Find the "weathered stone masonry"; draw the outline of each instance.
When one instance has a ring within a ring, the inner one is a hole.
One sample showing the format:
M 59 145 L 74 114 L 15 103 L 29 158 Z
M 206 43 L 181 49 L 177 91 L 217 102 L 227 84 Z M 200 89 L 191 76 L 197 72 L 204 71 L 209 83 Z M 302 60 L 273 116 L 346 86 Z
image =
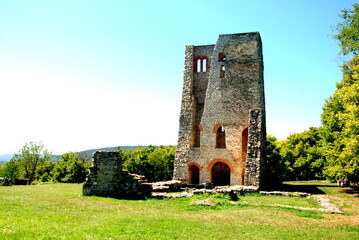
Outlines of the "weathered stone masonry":
M 220 35 L 215 45 L 197 46 L 190 45 L 186 47 L 183 90 L 178 142 L 175 160 L 174 179 L 180 180 L 184 183 L 198 183 L 211 182 L 215 185 L 254 185 L 258 186 L 263 183 L 265 167 L 264 161 L 265 127 L 265 110 L 264 91 L 262 47 L 260 35 L 256 33 Z
M 137 179 L 136 176 L 125 171 L 122 171 L 122 165 L 121 156 L 119 152 L 98 151 L 94 153 L 93 159 L 93 163 L 89 170 L 90 170 L 85 183 L 83 186 L 83 194 L 89 196 L 95 195 L 98 196 L 111 197 L 123 199 L 142 199 L 151 194 L 152 186 L 141 182 L 141 179 Z

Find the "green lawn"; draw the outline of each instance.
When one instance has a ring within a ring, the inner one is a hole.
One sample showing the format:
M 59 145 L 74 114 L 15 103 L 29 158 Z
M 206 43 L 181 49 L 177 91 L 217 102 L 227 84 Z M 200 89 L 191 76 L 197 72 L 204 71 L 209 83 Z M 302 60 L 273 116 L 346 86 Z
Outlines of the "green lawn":
M 294 210 L 267 206 L 276 203 L 286 205 L 314 207 L 319 207 L 313 199 L 281 196 L 262 196 L 258 194 L 249 194 L 240 197 L 239 201 L 233 205 L 226 197 L 203 195 L 188 199 L 166 199 L 162 200 L 150 199 L 142 201 L 120 200 L 108 198 L 92 197 L 85 197 L 81 195 L 82 185 L 72 184 L 46 184 L 42 185 L 0 187 L 0 239 L 359 239 L 359 198 L 352 194 L 338 191 L 342 189 L 331 186 L 319 186 L 320 190 L 329 193 L 335 202 L 345 211 L 345 215 L 337 215 L 319 212 Z M 209 199 L 220 204 L 214 207 L 194 206 L 189 203 L 195 199 Z

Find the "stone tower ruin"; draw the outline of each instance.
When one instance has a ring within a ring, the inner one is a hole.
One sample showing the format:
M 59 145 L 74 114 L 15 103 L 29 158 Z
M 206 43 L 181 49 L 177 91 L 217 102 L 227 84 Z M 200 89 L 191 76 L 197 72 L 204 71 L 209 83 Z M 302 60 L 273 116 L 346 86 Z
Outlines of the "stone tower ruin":
M 265 143 L 265 109 L 262 48 L 261 38 L 259 32 L 235 34 L 220 35 L 215 45 L 196 46 L 190 45 L 186 46 L 185 59 L 184 78 L 178 142 L 174 170 L 174 179 L 190 184 L 209 183 L 216 185 L 250 185 L 259 186 L 263 184 L 265 173 L 264 153 Z

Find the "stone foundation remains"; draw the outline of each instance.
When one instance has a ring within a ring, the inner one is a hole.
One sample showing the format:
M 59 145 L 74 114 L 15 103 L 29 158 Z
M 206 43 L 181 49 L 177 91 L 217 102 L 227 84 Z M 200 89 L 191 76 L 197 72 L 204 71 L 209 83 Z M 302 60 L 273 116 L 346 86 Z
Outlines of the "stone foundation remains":
M 143 199 L 151 194 L 152 188 L 150 184 L 146 184 L 145 180 L 134 174 L 130 174 L 126 171 L 122 171 L 122 165 L 121 156 L 119 152 L 98 151 L 94 153 L 92 166 L 89 169 L 90 171 L 83 186 L 83 195 L 91 196 L 93 195 L 97 196 L 112 197 L 122 199 Z

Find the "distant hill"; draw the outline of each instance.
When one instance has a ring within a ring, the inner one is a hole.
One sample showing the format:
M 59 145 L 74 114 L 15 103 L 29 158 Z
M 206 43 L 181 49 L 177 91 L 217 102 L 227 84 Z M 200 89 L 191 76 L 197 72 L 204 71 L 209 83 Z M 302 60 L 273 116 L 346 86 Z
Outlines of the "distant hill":
M 95 153 L 97 151 L 114 151 L 118 149 L 120 147 L 105 147 L 103 148 L 91 149 L 78 152 L 78 153 L 84 160 L 88 161 L 92 159 L 93 153 Z M 143 146 L 120 146 L 121 149 L 128 150 L 128 149 L 132 150 Z
M 119 147 L 106 147 L 102 148 L 90 149 L 77 152 L 81 157 L 87 161 L 91 160 L 93 153 L 97 151 L 114 151 L 118 149 Z M 0 162 L 7 162 L 15 155 L 13 154 L 2 154 L 4 155 L 0 155 Z M 121 149 L 128 150 L 128 149 L 132 150 L 135 149 L 139 147 L 147 147 L 145 146 L 120 146 Z M 53 155 L 53 157 L 52 161 L 55 162 L 59 161 L 61 159 L 61 155 Z

